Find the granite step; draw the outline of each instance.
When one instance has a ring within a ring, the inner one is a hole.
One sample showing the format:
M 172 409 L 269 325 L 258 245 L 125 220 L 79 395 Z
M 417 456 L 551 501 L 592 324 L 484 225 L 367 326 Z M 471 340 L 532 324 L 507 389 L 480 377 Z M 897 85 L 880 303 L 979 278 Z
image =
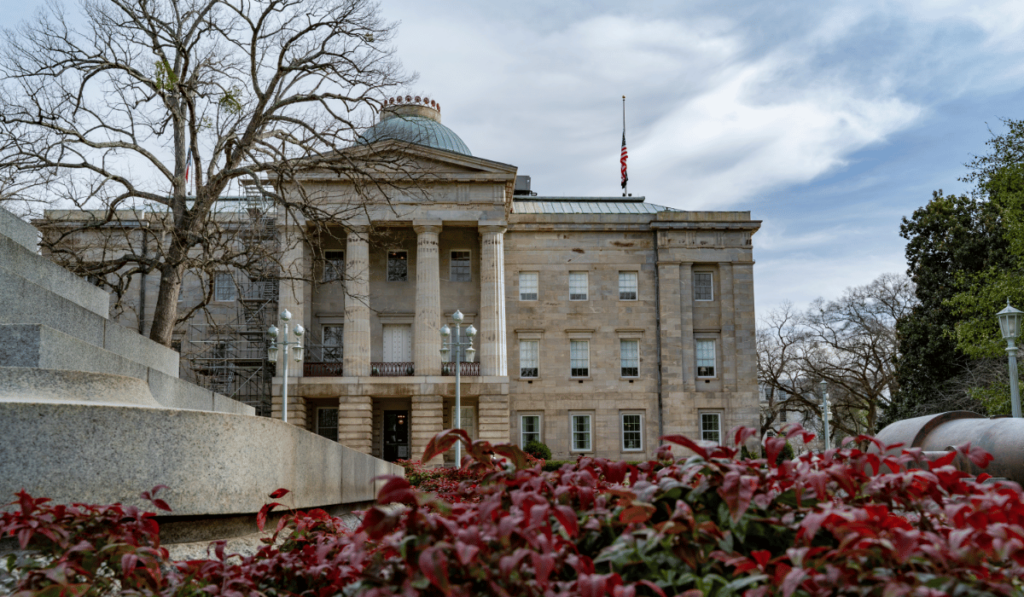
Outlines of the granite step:
M 0 268 L 0 304 L 5 305 L 0 311 L 0 324 L 41 324 L 78 339 L 91 346 L 103 349 L 140 365 L 177 378 L 179 365 L 179 353 L 154 342 L 134 331 L 117 324 L 74 302 L 5 269 Z
M 7 237 L 33 253 L 37 252 L 38 246 L 39 232 L 35 227 L 19 218 L 0 206 L 0 237 Z
M 55 294 L 81 306 L 105 319 L 109 318 L 109 297 L 108 293 L 44 257 L 36 254 L 18 242 L 0 233 L 0 268 L 13 275 L 19 276 Z
M 119 375 L 139 379 L 148 385 L 150 394 L 164 408 L 212 411 L 255 416 L 255 408 L 159 371 L 155 370 L 42 324 L 0 324 L 0 367 L 29 368 Z

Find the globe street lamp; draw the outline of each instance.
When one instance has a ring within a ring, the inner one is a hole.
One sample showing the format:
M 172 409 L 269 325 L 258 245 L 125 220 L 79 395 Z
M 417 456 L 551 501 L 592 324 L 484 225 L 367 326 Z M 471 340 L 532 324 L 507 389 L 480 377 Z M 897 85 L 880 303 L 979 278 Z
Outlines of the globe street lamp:
M 452 352 L 455 368 L 455 403 L 454 428 L 461 428 L 461 369 L 462 355 L 465 354 L 465 362 L 472 362 L 476 351 L 473 347 L 473 338 L 478 331 L 470 324 L 466 330 L 467 341 L 463 342 L 461 338 L 461 323 L 465 317 L 458 309 L 451 317 L 455 322 L 454 337 L 452 331 L 447 324 L 443 326 L 440 331 L 443 340 L 441 352 L 443 358 Z M 455 447 L 455 457 L 457 466 L 461 467 L 461 442 L 456 442 Z
M 1008 355 L 1012 414 L 1013 418 L 1022 418 L 1022 412 L 1018 384 L 1018 376 L 1016 355 L 1017 351 L 1015 340 L 1020 334 L 1022 317 L 1024 317 L 1024 313 L 1012 307 L 1007 298 L 1007 305 L 1005 309 L 999 312 L 997 316 L 1003 338 L 1007 341 L 1007 350 Z
M 271 339 L 267 354 L 269 360 L 276 363 L 278 356 L 279 348 L 283 348 L 284 358 L 282 391 L 283 413 L 283 421 L 287 423 L 288 417 L 287 411 L 288 405 L 288 371 L 289 365 L 288 360 L 290 348 L 294 354 L 294 359 L 297 363 L 301 363 L 303 359 L 303 348 L 301 340 L 305 330 L 301 325 L 297 324 L 293 330 L 296 340 L 289 342 L 289 322 L 292 316 L 288 310 L 283 310 L 279 316 L 283 324 L 283 333 L 280 341 L 278 340 L 279 330 L 276 326 L 271 325 L 267 330 L 267 334 Z
M 831 448 L 829 424 L 829 408 L 827 386 L 827 381 L 823 379 L 819 383 L 822 405 L 823 436 L 825 451 Z

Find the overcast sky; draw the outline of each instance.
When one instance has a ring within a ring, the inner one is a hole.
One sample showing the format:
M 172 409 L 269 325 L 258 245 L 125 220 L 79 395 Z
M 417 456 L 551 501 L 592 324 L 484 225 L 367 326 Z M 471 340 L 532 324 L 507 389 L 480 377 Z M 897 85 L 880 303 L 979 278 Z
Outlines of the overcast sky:
M 412 90 L 440 101 L 444 120 L 478 156 L 515 165 L 532 179 L 534 191 L 547 195 L 619 195 L 618 159 L 621 139 L 621 96 L 626 94 L 630 191 L 652 203 L 688 210 L 748 210 L 763 226 L 753 239 L 758 313 L 790 300 L 801 307 L 818 296 L 837 297 L 848 286 L 866 284 L 882 273 L 906 270 L 899 220 L 927 202 L 935 189 L 961 193 L 966 187 L 957 181 L 972 154 L 984 152 L 989 130 L 1002 131 L 999 118 L 1023 118 L 1024 8 L 1020 2 L 840 0 L 797 2 L 690 1 L 686 2 L 514 2 L 382 0 L 385 17 L 401 22 L 397 39 L 399 57 L 421 77 Z M 43 0 L 0 0 L 4 24 L 30 15 Z

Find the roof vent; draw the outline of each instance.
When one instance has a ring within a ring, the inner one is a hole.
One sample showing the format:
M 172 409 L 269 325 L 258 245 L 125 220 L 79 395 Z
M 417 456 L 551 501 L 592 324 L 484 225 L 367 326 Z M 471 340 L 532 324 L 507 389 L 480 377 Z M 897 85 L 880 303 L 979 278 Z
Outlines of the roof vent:
M 521 176 L 516 176 L 515 185 L 513 193 L 514 196 L 535 196 L 538 194 L 531 191 L 531 176 L 519 175 Z

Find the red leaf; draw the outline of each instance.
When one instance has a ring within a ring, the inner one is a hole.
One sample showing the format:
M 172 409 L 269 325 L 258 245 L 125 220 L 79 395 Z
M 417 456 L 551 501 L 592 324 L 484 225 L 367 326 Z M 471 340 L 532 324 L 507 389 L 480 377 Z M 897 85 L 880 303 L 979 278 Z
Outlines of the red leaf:
M 772 437 L 765 440 L 767 464 L 771 468 L 776 468 L 778 457 L 784 449 L 786 444 L 786 440 L 778 437 Z
M 500 444 L 492 447 L 493 452 L 509 458 L 517 470 L 521 470 L 529 466 L 529 462 L 525 453 L 518 446 L 507 444 Z
M 613 484 L 619 484 L 623 482 L 630 467 L 629 463 L 622 461 L 616 461 L 614 462 L 606 462 L 604 468 L 604 474 L 607 481 Z
M 263 531 L 266 523 L 269 512 L 275 507 L 282 505 L 276 502 L 272 502 L 263 506 L 260 510 L 257 515 L 257 526 L 259 531 Z
M 741 446 L 745 444 L 748 439 L 756 434 L 756 429 L 752 427 L 738 426 L 731 431 L 734 437 L 734 445 Z
M 393 503 L 402 503 L 414 506 L 416 505 L 416 494 L 409 482 L 402 477 L 392 476 L 381 489 L 377 497 L 377 503 L 383 505 Z
M 270 493 L 269 497 L 273 499 L 278 499 L 284 496 L 289 493 L 289 490 L 284 488 L 280 488 Z
M 736 471 L 731 471 L 724 476 L 722 486 L 718 489 L 718 493 L 723 499 L 729 508 L 733 521 L 738 521 L 748 508 L 753 495 L 759 484 L 756 476 L 742 475 Z
M 480 550 L 478 547 L 467 544 L 461 541 L 456 541 L 455 546 L 456 554 L 459 561 L 463 566 L 468 566 L 473 563 L 476 556 Z
M 762 571 L 771 559 L 771 552 L 766 550 L 758 550 L 751 553 L 751 555 L 757 563 L 759 567 Z
M 562 505 L 558 505 L 553 508 L 552 513 L 566 531 L 570 538 L 575 538 L 578 534 L 579 530 L 576 512 L 568 506 Z
M 798 567 L 790 570 L 786 576 L 782 584 L 782 593 L 784 597 L 789 597 L 796 591 L 806 574 L 803 569 Z
M 421 461 L 425 464 L 438 455 L 442 454 L 452 447 L 458 441 L 462 441 L 465 447 L 467 452 L 471 451 L 472 443 L 466 431 L 459 429 L 448 429 L 436 435 L 430 439 L 424 451 Z
M 418 561 L 420 569 L 428 579 L 444 593 L 449 594 L 451 590 L 448 577 L 447 562 L 447 558 L 439 548 L 435 547 L 427 547 L 420 555 Z
M 125 576 L 131 575 L 134 571 L 138 564 L 138 556 L 133 553 L 125 553 L 121 559 L 121 565 L 122 571 Z
M 986 481 L 991 478 L 993 476 L 987 473 L 983 473 L 979 475 L 978 475 L 976 479 L 977 482 L 982 483 Z
M 171 509 L 165 501 L 161 499 L 153 499 L 152 502 L 155 507 L 161 510 L 167 511 L 171 511 Z
M 708 457 L 707 450 L 692 440 L 684 436 L 678 435 L 673 435 L 669 436 L 662 436 L 662 440 L 680 445 L 689 449 L 706 460 Z
M 359 530 L 367 533 L 370 539 L 378 540 L 395 528 L 398 522 L 398 517 L 389 514 L 377 508 L 371 508 L 364 516 Z
M 648 580 L 640 580 L 636 583 L 645 586 L 652 590 L 654 593 L 660 597 L 666 597 L 665 593 L 659 586 Z
M 972 463 L 979 468 L 983 469 L 987 468 L 988 464 L 993 460 L 993 456 L 983 449 L 973 445 L 969 442 L 956 448 L 957 450 L 965 454 Z
M 535 552 L 530 552 L 531 559 L 537 581 L 543 585 L 547 583 L 549 577 L 555 566 L 555 560 L 554 556 Z
M 933 460 L 928 463 L 929 470 L 933 470 L 937 468 L 951 464 L 957 456 L 957 451 L 950 451 L 943 455 Z
M 647 504 L 637 504 L 624 509 L 620 515 L 620 521 L 626 523 L 643 523 L 650 519 L 655 511 L 654 506 Z

